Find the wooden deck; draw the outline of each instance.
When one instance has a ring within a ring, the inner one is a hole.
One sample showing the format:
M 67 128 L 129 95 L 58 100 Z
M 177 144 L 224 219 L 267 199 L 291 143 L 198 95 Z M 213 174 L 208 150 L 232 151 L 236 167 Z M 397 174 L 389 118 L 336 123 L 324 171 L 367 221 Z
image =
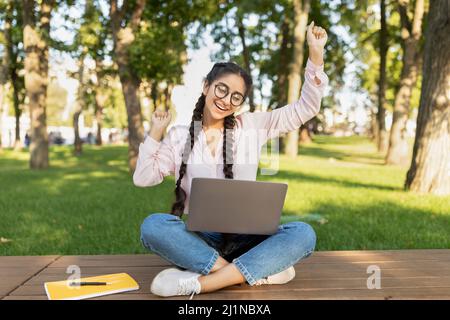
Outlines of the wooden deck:
M 286 285 L 267 285 L 252 287 L 245 285 L 234 286 L 212 293 L 195 296 L 195 300 L 212 299 L 241 299 L 246 300 L 261 299 L 265 300 L 280 299 L 450 299 L 450 249 L 428 250 L 349 251 L 338 251 L 316 252 L 311 256 L 296 265 L 296 278 Z M 147 255 L 107 255 L 85 256 L 8 256 L 0 257 L 0 299 L 5 300 L 31 299 L 36 300 L 47 299 L 44 288 L 44 282 L 67 279 L 66 268 L 70 265 L 78 265 L 81 269 L 81 277 L 113 273 L 127 272 L 140 284 L 140 290 L 122 294 L 118 294 L 95 298 L 96 299 L 161 299 L 149 292 L 151 280 L 160 271 L 170 265 L 156 255 Z M 371 265 L 377 265 L 381 270 L 381 289 L 367 289 L 368 274 L 366 269 Z M 176 299 L 186 299 L 189 297 L 176 297 Z

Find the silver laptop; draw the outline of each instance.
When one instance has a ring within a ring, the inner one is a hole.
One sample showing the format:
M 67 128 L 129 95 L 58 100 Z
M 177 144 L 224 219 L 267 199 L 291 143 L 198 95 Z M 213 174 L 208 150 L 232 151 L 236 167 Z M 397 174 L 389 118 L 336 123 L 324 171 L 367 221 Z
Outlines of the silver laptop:
M 212 178 L 197 178 L 192 179 L 191 191 L 189 201 L 189 212 L 186 224 L 188 230 L 193 231 L 213 232 L 247 234 L 273 234 L 277 232 L 287 190 L 287 183 L 265 182 L 243 180 Z

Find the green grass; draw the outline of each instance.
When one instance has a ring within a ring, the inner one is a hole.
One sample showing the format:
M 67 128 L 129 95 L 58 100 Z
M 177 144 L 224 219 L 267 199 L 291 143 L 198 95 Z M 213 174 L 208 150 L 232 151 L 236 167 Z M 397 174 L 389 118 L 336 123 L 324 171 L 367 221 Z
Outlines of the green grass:
M 168 212 L 173 198 L 174 179 L 170 176 L 160 185 L 150 188 L 138 188 L 133 185 L 127 166 L 127 146 L 107 146 L 103 147 L 85 146 L 83 156 L 79 158 L 72 156 L 70 147 L 52 147 L 50 156 L 51 168 L 44 171 L 29 171 L 28 166 L 28 151 L 16 152 L 5 149 L 0 156 L 0 255 L 89 254 L 145 253 L 139 241 L 139 230 L 142 220 L 151 212 Z M 274 176 L 260 175 L 257 180 L 289 182 L 289 187 L 282 222 L 295 220 L 306 221 L 315 228 L 318 238 L 316 250 L 389 249 L 429 248 L 450 248 L 450 197 L 439 197 L 405 192 L 402 188 L 407 167 L 383 165 L 382 157 L 367 139 L 360 137 L 337 138 L 317 136 L 311 145 L 301 147 L 299 159 L 293 160 L 281 156 L 279 172 Z

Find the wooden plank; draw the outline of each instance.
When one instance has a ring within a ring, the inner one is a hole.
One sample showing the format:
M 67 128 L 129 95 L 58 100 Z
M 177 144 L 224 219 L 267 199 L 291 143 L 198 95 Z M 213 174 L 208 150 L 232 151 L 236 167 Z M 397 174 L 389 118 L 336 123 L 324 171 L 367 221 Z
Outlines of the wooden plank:
M 59 257 L 57 256 L 2 256 L 0 259 L 0 298 L 7 295 L 22 284 L 35 275 L 46 266 Z
M 352 300 L 356 299 L 379 300 L 394 300 L 421 299 L 446 300 L 450 299 L 450 292 L 449 288 L 424 288 L 420 290 L 414 290 L 402 288 L 393 288 L 384 290 L 360 290 L 356 289 L 336 290 L 328 289 L 330 290 L 287 290 L 270 292 L 268 291 L 234 292 L 223 290 L 211 293 L 196 295 L 193 300 L 277 300 L 281 299 L 298 300 L 315 300 L 319 299 L 330 300 Z M 92 298 L 92 300 L 163 300 L 167 299 L 172 300 L 188 300 L 189 297 L 185 296 L 165 298 L 158 297 L 151 294 L 140 294 L 128 293 L 126 294 L 117 294 L 100 297 Z M 42 295 L 32 295 L 28 296 L 7 296 L 3 300 L 47 300 L 47 297 Z
M 335 263 L 339 262 L 360 263 L 376 263 L 382 261 L 409 261 L 413 260 L 448 261 L 450 264 L 450 250 L 444 249 L 439 249 L 435 250 L 397 250 L 375 251 L 334 251 L 314 252 L 313 255 L 301 261 L 306 264 L 313 263 Z M 171 264 L 155 254 L 141 254 L 139 255 L 122 255 L 68 256 L 62 257 L 57 261 L 49 266 L 49 268 L 67 266 L 73 264 L 77 265 L 81 267 L 87 266 L 167 266 Z
M 309 257 L 303 260 L 304 263 L 335 263 L 339 262 L 364 263 L 374 263 L 382 261 L 392 261 L 390 262 L 399 261 L 446 261 L 450 263 L 450 250 L 444 250 L 436 251 L 433 253 L 415 250 L 411 250 L 412 252 L 407 251 L 405 252 L 388 252 L 384 251 L 378 252 L 369 252 L 365 251 L 358 254 L 348 254 L 343 252 L 339 254 L 335 252 L 315 252 Z
M 14 275 L 2 275 L 0 271 L 0 296 L 4 296 L 11 292 L 22 284 L 23 284 L 29 279 L 35 275 L 37 271 L 34 269 L 29 269 L 31 270 L 26 273 L 25 273 Z
M 299 263 L 295 265 L 296 271 L 296 277 L 325 279 L 336 278 L 352 278 L 357 277 L 368 278 L 367 269 L 369 265 L 359 264 L 305 264 Z M 446 276 L 450 275 L 450 264 L 431 262 L 417 262 L 412 265 L 408 262 L 401 263 L 397 262 L 393 265 L 389 262 L 379 264 L 380 269 L 383 277 L 404 277 L 436 276 L 441 275 Z M 81 267 L 82 276 L 93 275 L 98 275 L 106 273 L 112 273 L 127 272 L 131 274 L 144 274 L 153 277 L 158 272 L 169 266 L 162 266 L 156 267 L 152 266 L 132 267 Z M 39 273 L 39 277 L 46 280 L 53 280 L 56 278 L 62 279 L 67 278 L 66 268 L 58 268 L 54 267 L 45 269 Z M 29 280 L 36 281 L 36 277 Z
M 246 291 L 250 292 L 264 291 L 271 292 L 286 291 L 298 289 L 307 290 L 325 290 L 332 289 L 336 290 L 347 289 L 352 289 L 369 290 L 367 287 L 367 278 L 359 278 L 355 279 L 295 279 L 287 284 L 283 285 L 274 285 L 254 286 L 252 287 L 248 285 L 236 286 L 223 289 L 223 291 L 237 291 L 241 293 Z M 382 290 L 397 288 L 402 288 L 419 289 L 435 287 L 436 288 L 446 288 L 450 291 L 450 277 L 416 277 L 412 278 L 381 278 L 381 286 Z M 45 295 L 43 282 L 36 282 L 32 283 L 26 283 L 15 290 L 9 295 Z M 133 293 L 139 293 L 148 294 L 152 278 L 153 277 L 132 275 L 139 284 L 141 288 Z
M 332 287 L 333 288 L 366 288 L 366 282 L 368 277 L 366 265 L 346 263 L 347 264 L 326 264 L 308 265 L 300 263 L 296 265 L 297 277 L 287 286 L 291 285 L 308 288 Z M 412 267 L 411 263 L 403 261 L 404 262 L 394 262 L 397 267 L 400 263 L 404 268 L 391 269 L 385 268 L 391 266 L 393 262 L 381 262 L 380 266 L 382 274 L 383 286 L 401 287 L 428 286 L 445 286 L 449 283 L 450 269 L 448 264 L 440 262 L 431 261 L 424 261 L 416 262 Z M 110 273 L 127 272 L 141 284 L 145 287 L 149 288 L 151 279 L 153 279 L 155 275 L 167 267 L 122 267 L 86 267 L 82 268 L 82 276 L 92 276 Z M 47 281 L 55 281 L 68 278 L 65 268 L 47 268 L 38 275 L 29 280 L 21 287 L 12 292 L 11 295 L 18 295 L 43 294 L 43 283 Z M 336 279 L 339 272 L 344 272 L 344 278 Z M 313 273 L 317 278 L 310 277 Z
M 344 256 L 363 256 L 383 254 L 384 255 L 405 256 L 424 257 L 429 256 L 442 255 L 446 256 L 450 255 L 450 249 L 401 249 L 399 250 L 344 250 L 322 251 L 315 251 L 312 255 L 333 257 Z
M 307 270 L 304 268 L 296 267 L 296 275 L 295 279 L 326 280 L 338 279 L 336 280 L 349 279 L 365 279 L 369 276 L 364 269 L 359 272 L 348 270 L 343 268 L 331 270 L 332 269 L 324 270 L 319 268 Z M 152 278 L 159 272 L 166 268 L 164 267 L 128 267 L 124 269 L 119 269 L 115 267 L 88 267 L 83 269 L 82 276 L 92 276 L 122 272 L 126 272 L 135 277 Z M 414 278 L 418 277 L 425 278 L 438 278 L 443 275 L 446 276 L 450 274 L 450 265 L 445 272 L 441 270 L 434 271 L 430 270 L 407 269 L 403 268 L 382 270 L 381 274 L 382 278 Z M 68 277 L 64 268 L 47 268 L 37 275 L 28 280 L 26 284 L 32 284 L 41 283 L 49 281 L 58 281 Z
M 135 258 L 129 256 L 102 258 L 83 256 L 78 257 L 63 257 L 51 264 L 48 268 L 57 268 L 64 267 L 66 268 L 70 265 L 76 265 L 81 268 L 86 267 L 124 267 L 155 266 L 172 266 L 171 264 L 156 256 L 147 256 Z M 298 262 L 302 265 L 309 265 L 326 264 L 329 268 L 334 268 L 339 265 L 378 265 L 382 265 L 386 268 L 398 268 L 405 265 L 405 263 L 411 263 L 418 264 L 432 268 L 437 268 L 441 266 L 450 265 L 450 260 L 442 259 L 439 258 L 422 260 L 418 259 L 389 259 L 391 258 L 365 259 L 360 258 L 349 259 L 329 258 L 325 259 L 320 257 L 311 257 Z
M 7 267 L 17 267 L 32 266 L 37 268 L 41 268 L 47 265 L 59 257 L 60 256 L 54 255 L 47 256 L 0 256 L 0 268 Z
M 49 268 L 62 267 L 66 267 L 70 265 L 76 265 L 82 267 L 104 266 L 127 267 L 150 266 L 168 266 L 171 264 L 158 256 L 154 254 L 142 255 L 106 255 L 84 256 L 64 256 L 59 259 L 50 265 L 49 264 Z
M 251 287 L 247 285 L 234 286 L 212 293 L 199 295 L 195 299 L 342 299 L 450 299 L 450 250 L 442 249 L 427 250 L 350 251 L 315 252 L 312 256 L 296 264 L 296 279 L 285 285 Z M 156 255 L 145 254 L 141 255 L 65 256 L 55 260 L 37 274 L 28 278 L 22 285 L 11 292 L 5 299 L 46 299 L 43 283 L 47 281 L 55 281 L 67 278 L 66 267 L 73 264 L 80 266 L 83 277 L 110 273 L 127 272 L 139 282 L 141 289 L 133 292 L 102 297 L 97 299 L 160 299 L 149 293 L 150 282 L 156 274 L 171 265 Z M 13 257 L 7 262 L 0 256 L 0 264 L 10 279 L 19 278 L 7 282 L 0 276 L 0 290 L 10 291 L 10 285 L 17 285 L 16 281 L 22 279 L 26 269 L 23 265 L 27 260 L 30 264 L 34 257 Z M 368 276 L 367 267 L 371 265 L 378 265 L 381 269 L 381 290 L 368 290 L 366 284 Z M 12 264 L 22 266 L 22 270 L 11 268 Z M 183 300 L 187 297 L 177 297 Z
M 47 296 L 7 296 L 0 299 L 1 300 L 48 300 Z
M 338 294 L 334 290 L 324 291 L 325 290 L 316 291 L 288 290 L 276 292 L 261 291 L 241 292 L 237 293 L 226 291 L 220 291 L 206 294 L 202 294 L 195 296 L 194 300 L 232 300 L 236 299 L 241 300 L 278 300 L 280 299 L 301 300 L 326 299 L 327 300 L 370 299 L 384 300 L 391 299 L 449 299 L 450 295 L 447 288 L 432 288 L 419 292 L 406 289 L 398 289 L 386 290 L 382 292 L 355 290 L 339 290 Z M 147 295 L 137 294 L 119 294 L 117 295 L 112 295 L 108 298 L 107 296 L 94 298 L 95 300 L 115 300 L 129 299 L 162 300 L 167 299 L 148 294 Z M 180 300 L 186 300 L 189 298 L 185 296 L 183 297 L 172 297 L 169 299 Z

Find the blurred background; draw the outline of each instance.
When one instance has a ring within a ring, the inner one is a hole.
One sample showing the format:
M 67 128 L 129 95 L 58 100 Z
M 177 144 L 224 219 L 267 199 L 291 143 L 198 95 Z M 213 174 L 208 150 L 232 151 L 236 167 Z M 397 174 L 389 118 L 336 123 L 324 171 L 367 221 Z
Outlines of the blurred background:
M 280 138 L 280 169 L 274 176 L 258 176 L 259 180 L 288 181 L 290 186 L 282 221 L 301 220 L 310 222 L 318 230 L 318 250 L 441 247 L 450 248 L 450 44 L 447 1 L 405 0 L 392 1 L 226 0 L 213 1 L 101 0 L 0 0 L 0 255 L 31 254 L 121 253 L 144 252 L 139 243 L 139 225 L 150 212 L 168 212 L 173 198 L 174 180 L 170 177 L 157 187 L 140 189 L 133 186 L 131 175 L 135 168 L 139 145 L 148 133 L 152 113 L 158 109 L 171 111 L 172 125 L 190 123 L 193 108 L 201 92 L 202 81 L 216 61 L 234 61 L 251 73 L 255 85 L 241 112 L 268 112 L 296 101 L 301 93 L 290 91 L 301 86 L 308 53 L 305 37 L 306 27 L 312 20 L 328 32 L 324 69 L 330 80 L 319 114 L 297 130 Z M 302 76 L 298 78 L 293 70 L 299 70 Z

